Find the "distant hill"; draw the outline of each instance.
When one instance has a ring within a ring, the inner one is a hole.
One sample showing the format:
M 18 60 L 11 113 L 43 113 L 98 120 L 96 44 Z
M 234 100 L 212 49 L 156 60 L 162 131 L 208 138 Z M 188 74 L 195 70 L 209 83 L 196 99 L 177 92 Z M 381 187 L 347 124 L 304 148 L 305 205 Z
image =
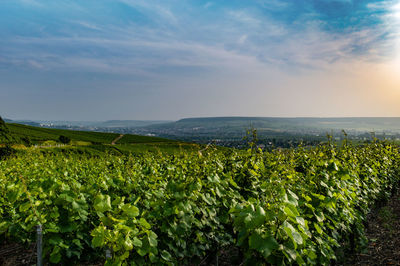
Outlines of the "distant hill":
M 145 127 L 151 125 L 163 124 L 164 123 L 172 122 L 172 121 L 152 120 L 110 120 L 108 121 L 102 122 L 97 124 L 97 126 L 104 127 L 121 127 L 119 128 L 126 127 Z
M 175 122 L 152 125 L 137 130 L 136 133 L 143 134 L 152 134 L 160 136 L 187 140 L 196 139 L 224 139 L 241 138 L 246 134 L 246 130 L 253 128 L 257 129 L 259 137 L 300 136 L 325 136 L 326 133 L 343 136 L 342 131 L 343 130 L 352 135 L 368 134 L 372 132 L 379 134 L 396 135 L 400 134 L 400 118 L 396 117 L 374 117 L 322 118 L 288 118 L 266 117 L 205 117 L 203 118 L 187 118 L 179 120 Z
M 365 137 L 360 135 L 372 132 L 386 136 L 393 135 L 392 139 L 400 139 L 400 117 L 361 117 L 333 118 L 306 118 L 298 117 L 290 118 L 268 117 L 201 117 L 199 118 L 186 118 L 176 121 L 165 121 L 155 120 L 151 121 L 139 120 L 115 120 L 87 122 L 83 121 L 23 121 L 19 120 L 11 121 L 15 127 L 19 127 L 14 133 L 20 138 L 24 137 L 22 132 L 28 130 L 28 134 L 33 141 L 42 141 L 41 137 L 46 136 L 50 139 L 57 139 L 59 135 L 64 134 L 74 140 L 78 140 L 99 143 L 106 143 L 121 134 L 126 134 L 118 143 L 130 142 L 127 139 L 136 140 L 143 138 L 143 142 L 150 141 L 149 137 L 157 136 L 163 138 L 206 143 L 212 140 L 236 140 L 241 139 L 246 135 L 246 131 L 251 128 L 257 129 L 258 136 L 265 138 L 299 138 L 303 136 L 324 137 L 328 133 L 338 137 L 343 136 L 342 129 L 350 135 Z M 34 129 L 22 128 L 15 123 L 34 123 L 41 126 Z M 96 136 L 97 132 L 108 132 L 109 135 Z M 87 131 L 86 133 L 72 134 L 71 129 L 77 132 Z M 55 128 L 62 131 L 46 131 Z M 131 133 L 133 137 L 127 137 Z M 139 138 L 138 135 L 146 136 Z
M 48 127 L 63 128 L 81 128 L 85 129 L 102 128 L 130 128 L 143 127 L 155 124 L 167 123 L 173 121 L 151 120 L 119 120 L 97 121 L 48 121 L 42 120 L 33 122 L 36 123 L 36 126 Z M 16 123 L 31 125 L 32 121 L 24 121 L 20 120 Z
M 206 128 L 210 129 L 217 128 L 247 128 L 250 126 L 263 130 L 263 129 L 282 130 L 296 130 L 317 129 L 324 130 L 328 129 L 339 130 L 343 129 L 347 130 L 366 131 L 389 131 L 400 132 L 400 118 L 396 117 L 378 117 L 370 118 L 366 117 L 333 118 L 286 118 L 264 117 L 207 117 L 203 118 L 187 118 L 179 120 L 175 122 L 148 126 L 147 128 L 157 129 L 158 128 L 162 129 L 171 128 L 179 129 L 198 128 Z

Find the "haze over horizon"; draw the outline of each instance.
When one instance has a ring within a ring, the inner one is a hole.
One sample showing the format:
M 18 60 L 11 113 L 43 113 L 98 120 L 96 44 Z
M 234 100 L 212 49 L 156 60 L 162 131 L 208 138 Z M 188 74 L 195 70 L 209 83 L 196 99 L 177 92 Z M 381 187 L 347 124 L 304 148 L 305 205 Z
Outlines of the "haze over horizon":
M 13 119 L 52 120 L 176 120 L 187 117 L 242 116 L 275 117 L 400 117 L 400 2 L 392 0 L 369 1 L 357 0 L 308 0 L 200 1 L 104 0 L 98 1 L 3 0 L 0 4 L 0 116 Z

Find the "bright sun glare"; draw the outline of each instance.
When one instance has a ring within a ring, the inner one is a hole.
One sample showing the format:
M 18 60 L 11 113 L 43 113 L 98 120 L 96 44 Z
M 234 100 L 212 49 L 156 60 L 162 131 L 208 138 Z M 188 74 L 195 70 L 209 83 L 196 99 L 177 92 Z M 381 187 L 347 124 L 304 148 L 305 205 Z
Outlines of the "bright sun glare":
M 394 37 L 394 47 L 393 60 L 391 64 L 392 65 L 392 69 L 395 75 L 397 76 L 396 79 L 400 80 L 400 2 L 396 4 L 391 8 L 391 12 L 389 16 L 390 20 L 389 21 L 390 26 L 393 31 L 392 33 Z

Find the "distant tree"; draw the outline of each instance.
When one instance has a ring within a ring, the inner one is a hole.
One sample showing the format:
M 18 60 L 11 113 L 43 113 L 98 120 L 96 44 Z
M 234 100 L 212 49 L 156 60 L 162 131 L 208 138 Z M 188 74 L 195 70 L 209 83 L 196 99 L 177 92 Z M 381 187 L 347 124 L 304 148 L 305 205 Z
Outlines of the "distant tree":
M 7 143 L 5 147 L 0 147 L 0 160 L 3 160 L 9 157 L 10 157 L 16 153 L 16 150 L 12 148 L 9 144 L 8 145 Z
M 24 146 L 31 146 L 32 144 L 32 142 L 29 136 L 26 136 L 21 138 L 22 142 L 26 145 Z
M 64 144 L 66 144 L 70 143 L 71 139 L 69 137 L 62 135 L 59 137 L 59 141 Z
M 7 131 L 7 127 L 4 121 L 0 115 L 0 131 L 8 132 Z
M 6 124 L 4 120 L 0 117 L 0 144 L 12 144 L 21 143 L 21 142 L 20 138 L 16 136 L 11 132 L 10 131 Z
M 8 134 L 8 129 L 3 119 L 0 116 L 0 144 L 2 144 L 9 143 L 10 141 Z

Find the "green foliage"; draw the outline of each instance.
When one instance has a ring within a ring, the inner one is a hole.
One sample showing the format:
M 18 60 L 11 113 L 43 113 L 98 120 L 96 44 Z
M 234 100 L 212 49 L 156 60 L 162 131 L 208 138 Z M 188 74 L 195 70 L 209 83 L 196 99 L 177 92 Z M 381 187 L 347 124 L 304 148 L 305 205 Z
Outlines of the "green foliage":
M 0 144 L 8 144 L 15 143 L 19 142 L 19 139 L 14 137 L 10 132 L 6 124 L 2 118 L 0 116 Z
M 175 154 L 152 153 L 134 156 L 115 156 L 107 153 L 101 157 L 91 157 L 74 153 L 69 155 L 31 151 L 0 161 L 0 234 L 25 242 L 34 241 L 34 227 L 39 223 L 43 224 L 46 260 L 55 263 L 67 261 L 78 263 L 83 258 L 104 258 L 106 248 L 112 250 L 112 258 L 106 261 L 106 265 L 143 265 L 154 264 L 179 265 L 196 264 L 209 253 L 236 244 L 244 254 L 244 262 L 249 265 L 268 263 L 275 265 L 302 264 L 328 264 L 335 259 L 335 246 L 353 236 L 360 244 L 363 239 L 363 220 L 370 207 L 375 201 L 388 198 L 393 187 L 398 182 L 399 156 L 398 147 L 385 143 L 374 142 L 365 146 L 354 147 L 347 144 L 338 147 L 331 143 L 311 149 L 276 150 L 271 152 L 205 150 Z
M 3 147 L 0 147 L 0 160 L 3 160 L 15 154 L 16 152 L 17 151 L 10 146 L 11 145 L 7 145 Z
M 6 125 L 4 121 L 0 115 L 0 130 L 4 130 L 6 127 Z
M 62 143 L 65 144 L 67 144 L 71 142 L 71 139 L 69 137 L 62 135 L 61 134 L 58 140 Z

